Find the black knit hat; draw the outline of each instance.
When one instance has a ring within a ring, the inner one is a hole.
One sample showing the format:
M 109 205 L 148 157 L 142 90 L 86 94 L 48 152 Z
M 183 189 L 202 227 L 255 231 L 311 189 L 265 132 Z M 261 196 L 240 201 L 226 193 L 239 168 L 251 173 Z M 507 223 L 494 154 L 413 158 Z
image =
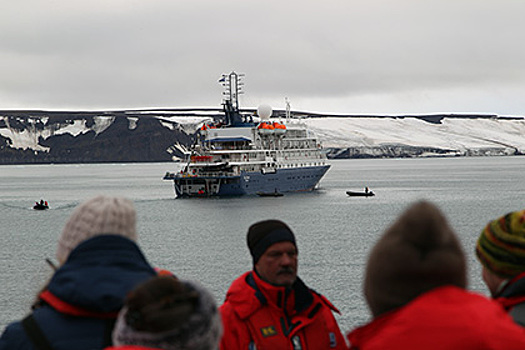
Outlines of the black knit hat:
M 287 241 L 291 242 L 297 247 L 294 234 L 288 226 L 284 222 L 277 220 L 264 220 L 256 223 L 250 226 L 247 235 L 247 243 L 253 259 L 253 264 L 255 265 L 259 259 L 270 246 L 279 242 Z
M 422 201 L 410 206 L 378 241 L 369 256 L 365 275 L 364 294 L 370 309 L 375 317 L 406 304 L 418 296 L 437 287 L 449 285 L 465 288 L 467 283 L 465 257 L 457 238 L 444 216 L 437 207 L 430 203 Z

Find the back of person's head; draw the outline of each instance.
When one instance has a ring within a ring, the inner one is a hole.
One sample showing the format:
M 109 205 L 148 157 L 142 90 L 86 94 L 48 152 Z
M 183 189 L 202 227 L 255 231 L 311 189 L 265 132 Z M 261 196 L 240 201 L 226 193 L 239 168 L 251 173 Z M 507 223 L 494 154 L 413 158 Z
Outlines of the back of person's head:
M 438 208 L 429 202 L 421 201 L 410 206 L 386 231 L 371 251 L 367 265 L 364 286 L 364 294 L 372 314 L 376 317 L 384 313 L 402 306 L 406 304 L 418 296 L 437 287 L 449 285 L 465 288 L 467 284 L 465 256 L 455 234 Z
M 71 251 L 84 241 L 99 235 L 111 234 L 118 235 L 137 241 L 136 224 L 136 213 L 132 202 L 126 198 L 105 196 L 101 195 L 88 200 L 77 206 L 71 215 L 66 224 L 59 239 L 56 255 L 57 259 L 62 263 L 66 261 Z
M 214 298 L 206 289 L 194 282 L 179 280 L 171 276 L 156 276 L 138 286 L 127 296 L 124 307 L 119 314 L 113 333 L 113 342 L 115 346 L 130 345 L 141 346 L 169 350 L 217 350 L 222 332 L 220 317 Z
M 512 212 L 505 215 L 488 223 L 481 233 L 476 246 L 476 253 L 478 258 L 484 267 L 498 276 L 504 279 L 511 278 L 521 273 L 525 272 L 525 209 L 518 211 Z

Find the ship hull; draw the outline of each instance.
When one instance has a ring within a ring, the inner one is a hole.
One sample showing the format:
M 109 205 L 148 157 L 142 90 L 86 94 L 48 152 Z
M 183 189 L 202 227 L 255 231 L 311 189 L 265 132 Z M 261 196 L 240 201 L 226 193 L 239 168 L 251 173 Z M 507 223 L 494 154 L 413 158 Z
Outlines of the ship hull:
M 240 176 L 195 177 L 180 177 L 174 179 L 175 194 L 177 198 L 192 197 L 231 196 L 254 195 L 261 193 L 277 192 L 279 193 L 309 191 L 313 191 L 321 179 L 331 166 L 329 165 L 323 165 L 321 166 L 314 166 L 291 168 L 281 168 L 271 172 L 241 172 Z

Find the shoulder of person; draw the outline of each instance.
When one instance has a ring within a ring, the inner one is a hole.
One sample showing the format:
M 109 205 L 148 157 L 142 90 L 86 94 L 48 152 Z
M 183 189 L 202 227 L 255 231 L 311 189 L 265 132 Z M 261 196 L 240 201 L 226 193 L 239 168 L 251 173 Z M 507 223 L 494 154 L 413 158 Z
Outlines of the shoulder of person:
M 317 298 L 326 306 L 331 310 L 339 314 L 341 314 L 340 313 L 339 309 L 334 306 L 325 296 L 319 293 L 312 289 L 310 289 L 310 290 L 316 299 Z
M 25 331 L 20 321 L 18 321 L 10 324 L 6 327 L 0 338 L 0 350 L 10 350 L 15 349 L 26 350 L 24 349 L 30 350 L 34 349 L 29 339 L 26 335 Z

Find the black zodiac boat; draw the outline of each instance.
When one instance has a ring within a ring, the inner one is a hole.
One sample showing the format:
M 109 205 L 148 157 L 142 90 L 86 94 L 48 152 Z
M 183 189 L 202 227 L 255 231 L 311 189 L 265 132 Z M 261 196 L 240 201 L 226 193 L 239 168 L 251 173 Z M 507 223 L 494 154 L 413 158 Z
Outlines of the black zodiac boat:
M 40 200 L 42 201 L 38 202 L 35 202 L 35 205 L 33 207 L 34 210 L 45 210 L 49 209 L 49 206 L 47 201 Z
M 367 197 L 375 196 L 375 194 L 374 192 L 369 190 L 366 190 L 362 192 L 350 191 L 346 191 L 346 193 L 348 196 L 352 196 Z

